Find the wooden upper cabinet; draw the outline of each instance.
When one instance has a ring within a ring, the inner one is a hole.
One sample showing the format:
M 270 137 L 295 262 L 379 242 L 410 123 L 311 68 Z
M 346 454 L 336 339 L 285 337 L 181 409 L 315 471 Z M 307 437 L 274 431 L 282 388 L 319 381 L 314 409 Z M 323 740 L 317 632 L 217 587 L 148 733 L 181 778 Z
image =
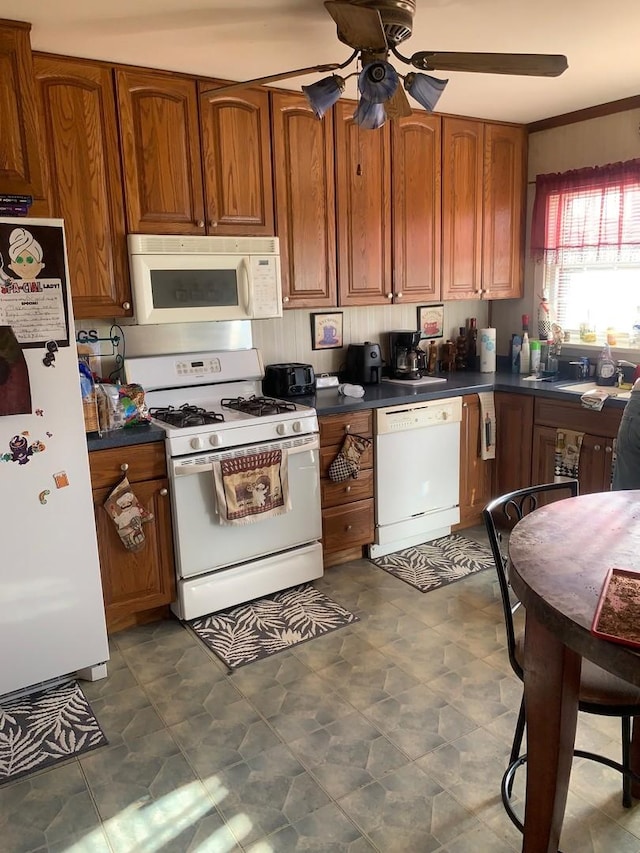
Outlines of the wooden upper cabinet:
M 526 129 L 522 127 L 503 125 L 485 124 L 485 155 L 484 176 L 485 192 L 483 238 L 483 267 L 482 280 L 483 298 L 490 299 L 519 297 L 522 293 L 522 287 L 524 239 L 524 216 L 523 212 L 525 193 Z
M 75 316 L 79 318 L 121 317 L 131 315 L 131 305 L 115 102 L 112 69 L 108 66 L 98 63 L 36 55 L 34 61 L 41 120 L 41 134 L 46 154 L 45 182 L 52 216 L 64 218 L 71 288 Z
M 215 91 L 205 94 L 215 83 L 200 82 L 200 129 L 201 133 L 207 225 L 207 233 L 222 235 L 274 235 L 273 195 L 268 91 L 249 89 L 237 93 L 216 95 Z
M 116 76 L 122 158 L 123 162 L 126 212 L 128 231 L 136 233 L 205 234 L 205 223 L 198 118 L 196 81 L 161 72 L 150 72 L 131 69 L 117 69 Z
M 25 194 L 34 196 L 34 204 L 30 210 L 31 215 L 47 215 L 48 211 L 43 199 L 43 187 L 40 160 L 37 113 L 37 101 L 30 42 L 30 23 L 0 20 L 0 194 Z
M 441 118 L 422 111 L 415 111 L 412 115 L 391 123 L 393 240 L 394 302 L 405 303 L 440 300 L 441 190 Z
M 393 297 L 391 275 L 391 220 L 390 121 L 374 132 L 362 129 L 352 121 L 355 103 L 340 100 L 335 107 L 336 190 L 338 234 L 338 284 L 339 304 L 345 306 L 390 304 Z
M 272 132 L 277 231 L 279 238 L 284 308 L 329 307 L 337 304 L 336 277 L 336 237 L 333 118 L 331 110 L 320 121 L 302 94 L 271 92 Z
M 447 300 L 480 297 L 482 266 L 482 240 L 484 123 L 477 121 L 444 117 L 443 122 L 442 143 L 442 299 Z

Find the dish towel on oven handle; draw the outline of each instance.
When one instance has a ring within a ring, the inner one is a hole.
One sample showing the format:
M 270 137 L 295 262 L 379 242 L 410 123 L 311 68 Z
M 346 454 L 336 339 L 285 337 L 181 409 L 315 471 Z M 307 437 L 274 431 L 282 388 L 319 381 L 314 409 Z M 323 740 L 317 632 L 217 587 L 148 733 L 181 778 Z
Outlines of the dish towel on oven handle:
M 218 512 L 221 524 L 232 525 L 244 525 L 286 513 L 291 509 L 288 480 L 288 459 L 287 450 L 278 449 L 218 460 L 213 462 L 213 473 Z
M 329 478 L 334 482 L 342 482 L 352 478 L 357 478 L 360 470 L 360 459 L 365 450 L 372 444 L 371 440 L 365 437 L 350 433 L 346 435 L 340 450 L 330 465 L 328 471 Z
M 562 482 L 573 479 L 578 479 L 579 475 L 579 467 L 580 455 L 584 434 L 583 432 L 577 432 L 565 429 L 557 429 L 556 434 L 554 468 L 554 482 Z
M 482 392 L 478 394 L 480 409 L 480 440 L 481 458 L 484 460 L 494 459 L 496 454 L 496 421 L 494 396 L 493 392 Z

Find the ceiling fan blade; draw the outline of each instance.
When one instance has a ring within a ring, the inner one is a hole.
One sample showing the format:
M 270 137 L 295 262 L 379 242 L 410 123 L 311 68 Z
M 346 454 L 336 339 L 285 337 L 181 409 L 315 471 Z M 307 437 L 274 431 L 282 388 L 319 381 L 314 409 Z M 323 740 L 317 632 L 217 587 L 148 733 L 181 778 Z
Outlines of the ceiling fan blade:
M 242 89 L 247 87 L 270 83 L 318 72 L 329 72 L 345 67 L 338 63 L 332 63 L 330 64 L 320 65 L 298 69 L 248 80 L 241 82 L 235 82 L 214 87 L 210 89 L 201 91 L 203 95 L 225 93 Z
M 563 73 L 568 67 L 567 58 L 563 55 L 494 53 L 434 52 L 421 51 L 413 54 L 409 62 L 419 69 L 428 71 L 435 70 L 517 75 L 542 76 L 555 77 Z
M 385 110 L 389 119 L 395 119 L 412 115 L 412 110 L 402 84 L 399 83 L 394 94 L 384 104 Z
M 339 40 L 357 50 L 378 52 L 387 50 L 387 43 L 380 14 L 376 9 L 353 5 L 347 2 L 339 2 L 339 0 L 326 0 L 325 7 L 337 25 L 338 36 Z

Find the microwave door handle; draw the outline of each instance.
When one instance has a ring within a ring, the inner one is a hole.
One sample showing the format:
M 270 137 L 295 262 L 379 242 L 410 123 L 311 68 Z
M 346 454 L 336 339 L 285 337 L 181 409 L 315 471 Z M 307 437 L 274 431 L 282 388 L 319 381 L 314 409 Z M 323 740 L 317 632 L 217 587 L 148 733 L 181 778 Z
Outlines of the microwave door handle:
M 243 257 L 240 262 L 239 273 L 240 271 L 239 292 L 239 298 L 247 316 L 252 317 L 252 308 L 250 294 L 250 270 L 248 260 L 248 258 Z

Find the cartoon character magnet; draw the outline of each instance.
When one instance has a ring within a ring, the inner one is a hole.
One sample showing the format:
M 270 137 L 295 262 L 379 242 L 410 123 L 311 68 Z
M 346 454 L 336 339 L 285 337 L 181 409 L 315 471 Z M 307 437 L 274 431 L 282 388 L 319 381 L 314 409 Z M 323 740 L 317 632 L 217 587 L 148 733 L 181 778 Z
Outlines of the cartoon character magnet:
M 0 460 L 4 462 L 16 462 L 20 465 L 25 465 L 30 461 L 30 457 L 35 453 L 43 452 L 47 448 L 40 440 L 36 440 L 30 444 L 27 437 L 29 433 L 25 432 L 14 436 L 9 442 L 9 452 L 0 455 Z

